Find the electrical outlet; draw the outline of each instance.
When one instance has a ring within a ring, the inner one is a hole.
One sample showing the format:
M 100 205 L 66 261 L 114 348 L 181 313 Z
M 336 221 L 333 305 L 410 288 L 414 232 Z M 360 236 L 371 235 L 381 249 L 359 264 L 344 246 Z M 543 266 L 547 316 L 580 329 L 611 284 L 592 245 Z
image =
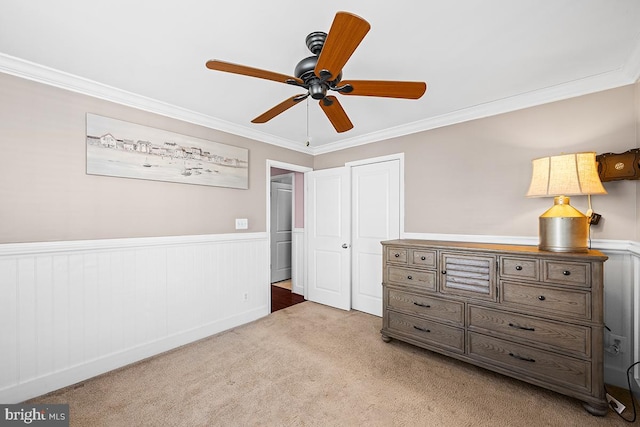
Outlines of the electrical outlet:
M 248 291 L 247 293 L 246 291 L 243 295 L 243 299 L 245 302 L 248 301 L 249 297 Z
M 238 218 L 236 219 L 235 220 L 235 228 L 238 229 L 248 229 L 248 219 L 244 218 Z
M 620 353 L 628 353 L 627 340 L 627 339 L 628 338 L 613 334 L 609 334 L 609 340 L 608 345 L 609 347 L 614 346 L 614 345 L 618 347 Z
M 616 399 L 607 393 L 606 394 L 606 398 L 611 408 L 615 410 L 618 414 L 620 414 L 624 411 L 626 407 Z

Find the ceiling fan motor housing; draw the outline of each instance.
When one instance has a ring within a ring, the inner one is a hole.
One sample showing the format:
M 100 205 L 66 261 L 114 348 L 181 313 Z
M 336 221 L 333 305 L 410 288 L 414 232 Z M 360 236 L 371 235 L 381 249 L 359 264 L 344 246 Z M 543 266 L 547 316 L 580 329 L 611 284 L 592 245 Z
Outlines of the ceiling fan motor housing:
M 315 55 L 313 55 L 308 57 L 301 60 L 296 66 L 294 71 L 294 75 L 302 80 L 306 83 L 315 76 L 314 71 L 318 58 L 319 57 Z
M 341 79 L 343 73 L 339 73 L 336 79 L 329 82 L 323 81 L 320 77 L 315 75 L 315 68 L 318 60 L 318 56 L 312 55 L 300 61 L 296 66 L 294 71 L 294 75 L 304 81 L 305 87 L 307 87 L 309 91 L 309 95 L 314 99 L 319 100 L 324 98 L 328 89 L 335 86 Z

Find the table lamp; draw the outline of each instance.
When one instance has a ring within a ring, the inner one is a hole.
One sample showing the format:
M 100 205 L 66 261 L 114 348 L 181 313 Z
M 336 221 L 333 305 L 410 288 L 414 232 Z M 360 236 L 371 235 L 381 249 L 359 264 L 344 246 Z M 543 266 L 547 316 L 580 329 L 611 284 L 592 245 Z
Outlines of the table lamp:
M 588 252 L 589 224 L 589 218 L 578 210 L 570 205 L 570 195 L 580 195 L 607 194 L 598 175 L 595 152 L 582 152 L 534 159 L 532 177 L 527 197 L 554 197 L 554 205 L 539 217 L 539 236 L 540 240 L 539 249 L 556 252 Z

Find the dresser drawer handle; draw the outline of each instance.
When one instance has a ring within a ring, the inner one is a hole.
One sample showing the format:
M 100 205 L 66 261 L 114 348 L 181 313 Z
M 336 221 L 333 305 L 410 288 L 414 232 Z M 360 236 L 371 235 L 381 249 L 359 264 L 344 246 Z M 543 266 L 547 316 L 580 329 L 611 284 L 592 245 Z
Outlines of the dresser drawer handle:
M 414 305 L 421 307 L 427 308 L 431 308 L 431 306 L 429 305 L 417 302 L 413 302 Z
M 543 301 L 547 298 L 543 295 L 539 295 L 541 296 L 538 296 L 538 300 Z
M 524 268 L 520 265 L 516 265 L 515 268 L 515 270 L 520 271 Z
M 441 274 L 446 275 L 447 273 L 447 271 L 446 270 L 442 270 L 441 273 Z
M 564 270 L 563 273 L 563 275 L 568 276 L 572 273 L 571 272 L 567 270 Z
M 407 278 L 408 280 L 412 280 L 413 279 L 411 275 L 408 275 Z
M 400 254 L 399 253 L 395 253 L 394 256 L 397 258 L 399 258 Z
M 431 331 L 428 329 L 422 328 L 414 325 L 413 327 L 417 330 L 424 332 L 430 333 Z
M 535 328 L 525 327 L 517 325 L 518 324 L 509 323 L 509 327 L 511 327 L 517 329 L 529 331 L 535 331 Z
M 528 362 L 535 362 L 535 359 L 523 357 L 510 352 L 509 355 L 510 356 L 519 360 L 525 361 Z
M 420 260 L 421 259 L 423 261 L 427 260 L 426 259 L 426 257 L 425 256 L 421 256 Z

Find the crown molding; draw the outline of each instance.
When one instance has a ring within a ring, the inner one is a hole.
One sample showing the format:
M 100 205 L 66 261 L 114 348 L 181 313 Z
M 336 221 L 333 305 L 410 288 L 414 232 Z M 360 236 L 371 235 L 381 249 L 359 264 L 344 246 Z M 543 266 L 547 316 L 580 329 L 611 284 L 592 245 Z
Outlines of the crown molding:
M 232 134 L 292 150 L 310 154 L 310 150 L 298 142 L 276 137 L 272 135 L 241 126 L 160 101 L 100 83 L 58 70 L 8 55 L 0 53 L 0 72 L 12 75 L 51 86 L 142 110 Z
M 639 76 L 640 68 L 640 42 L 633 56 L 624 67 L 613 71 L 595 75 L 534 91 L 474 106 L 438 116 L 381 131 L 322 145 L 313 150 L 314 155 L 322 154 L 416 133 L 473 120 L 497 115 L 589 94 L 635 83 Z
M 624 65 L 623 69 L 629 80 L 633 82 L 638 82 L 640 79 L 640 34 L 634 48 L 630 53 L 626 62 Z
M 282 138 L 169 104 L 28 61 L 0 53 L 0 72 L 127 106 L 262 142 L 311 155 L 323 154 L 412 134 L 472 120 L 496 115 L 597 92 L 635 83 L 640 77 L 640 42 L 622 68 L 613 71 L 587 77 L 570 82 L 474 106 L 438 116 L 391 128 L 315 147 L 306 147 L 299 142 Z

